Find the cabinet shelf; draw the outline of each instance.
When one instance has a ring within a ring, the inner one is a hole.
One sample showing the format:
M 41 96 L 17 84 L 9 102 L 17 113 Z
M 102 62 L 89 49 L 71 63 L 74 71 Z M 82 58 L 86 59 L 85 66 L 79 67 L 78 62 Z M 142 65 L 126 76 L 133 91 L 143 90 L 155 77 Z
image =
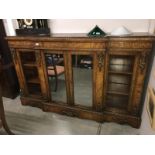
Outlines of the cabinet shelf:
M 125 86 L 123 85 L 128 85 L 126 86 L 130 85 L 128 83 L 124 83 L 118 82 L 109 81 L 108 85 L 109 84 L 119 84 Z
M 107 94 L 119 95 L 126 96 L 130 96 L 128 95 L 130 94 L 121 92 L 111 91 L 107 91 Z
M 42 94 L 38 92 L 39 93 L 33 94 L 30 95 L 31 98 L 42 99 Z
M 36 78 L 32 78 L 26 81 L 29 83 L 40 84 L 40 81 L 38 77 L 34 77 Z
M 33 63 L 24 63 L 23 66 L 28 67 L 37 67 L 37 64 L 36 64 L 32 62 Z
M 108 71 L 109 74 L 114 74 L 127 75 L 132 75 L 132 72 L 128 72 L 116 71 Z

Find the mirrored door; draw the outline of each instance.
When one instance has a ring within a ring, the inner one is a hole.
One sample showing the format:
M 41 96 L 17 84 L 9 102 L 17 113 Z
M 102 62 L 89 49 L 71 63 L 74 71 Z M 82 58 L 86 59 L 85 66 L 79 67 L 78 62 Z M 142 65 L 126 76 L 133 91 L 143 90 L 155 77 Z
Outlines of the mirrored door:
M 66 93 L 66 85 L 65 72 L 66 68 L 64 64 L 64 56 L 62 52 L 52 51 L 46 51 L 45 55 L 46 71 L 48 79 L 48 81 L 50 92 L 51 97 L 53 102 L 61 102 L 65 103 L 67 102 Z
M 77 53 L 79 54 L 72 54 L 72 65 L 73 77 L 74 95 L 74 104 L 77 105 L 88 107 L 92 107 L 93 99 L 93 80 L 93 56 L 90 54 L 81 54 Z

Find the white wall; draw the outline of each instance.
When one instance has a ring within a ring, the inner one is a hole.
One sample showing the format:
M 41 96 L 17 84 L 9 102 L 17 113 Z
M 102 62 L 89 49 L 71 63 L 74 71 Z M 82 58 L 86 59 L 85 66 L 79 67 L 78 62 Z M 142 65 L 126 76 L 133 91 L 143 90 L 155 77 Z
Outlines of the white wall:
M 115 28 L 119 27 L 120 26 L 124 26 L 126 27 L 133 32 L 148 32 L 153 33 L 155 28 L 155 20 L 143 19 L 49 19 L 49 26 L 51 30 L 52 33 L 88 33 L 96 24 L 106 32 L 110 32 Z M 15 31 L 14 33 L 11 29 L 13 28 L 14 29 L 18 28 L 18 26 L 16 20 L 12 20 L 12 24 L 10 24 L 10 19 L 6 19 L 5 22 L 6 24 L 8 21 L 8 25 L 6 26 L 7 34 L 10 35 L 15 35 Z
M 4 27 L 5 25 L 6 34 L 7 36 L 11 35 L 9 36 L 14 36 L 15 34 L 15 29 L 13 24 L 15 20 L 14 21 L 11 19 L 3 19 Z
M 66 19 L 68 20 L 62 19 L 52 19 L 54 20 L 49 20 L 49 23 L 52 33 L 87 33 L 96 25 L 97 25 L 102 29 L 107 32 L 111 32 L 114 28 L 116 28 L 120 26 L 125 26 L 130 30 L 134 32 L 153 32 L 154 30 L 155 25 L 155 21 L 153 20 L 144 19 L 140 20 L 130 19 Z

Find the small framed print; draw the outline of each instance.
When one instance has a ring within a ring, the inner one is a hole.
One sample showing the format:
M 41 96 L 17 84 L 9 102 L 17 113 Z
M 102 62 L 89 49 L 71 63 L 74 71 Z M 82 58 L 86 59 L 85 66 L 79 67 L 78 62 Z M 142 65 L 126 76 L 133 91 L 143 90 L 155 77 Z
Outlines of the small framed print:
M 148 87 L 147 94 L 147 110 L 149 117 L 151 125 L 151 126 L 155 131 L 155 91 L 150 87 Z

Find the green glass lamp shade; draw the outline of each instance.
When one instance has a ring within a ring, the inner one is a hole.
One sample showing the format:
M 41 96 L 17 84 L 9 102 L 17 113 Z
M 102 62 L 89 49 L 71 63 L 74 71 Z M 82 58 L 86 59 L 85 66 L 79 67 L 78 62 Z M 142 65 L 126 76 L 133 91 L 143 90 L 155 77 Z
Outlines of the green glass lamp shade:
M 99 36 L 105 36 L 107 34 L 96 25 L 88 34 L 88 36 L 96 37 Z

